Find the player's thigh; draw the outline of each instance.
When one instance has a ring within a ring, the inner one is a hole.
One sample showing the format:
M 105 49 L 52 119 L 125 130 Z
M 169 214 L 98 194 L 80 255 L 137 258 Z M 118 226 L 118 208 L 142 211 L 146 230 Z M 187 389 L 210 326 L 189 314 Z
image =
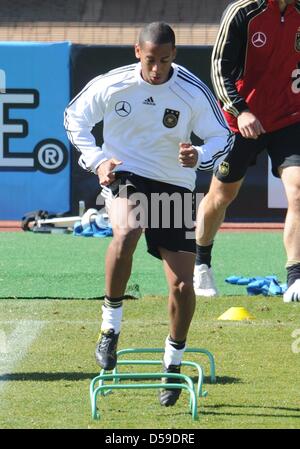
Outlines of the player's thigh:
M 258 139 L 247 139 L 236 133 L 233 147 L 222 162 L 217 167 L 214 174 L 219 181 L 227 184 L 234 183 L 243 179 L 249 166 L 255 165 L 257 156 L 265 147 L 265 136 L 261 135 Z
M 160 201 L 151 201 L 151 212 L 149 215 L 149 227 L 145 229 L 145 235 L 149 254 L 161 259 L 160 248 L 164 248 L 167 250 L 177 252 L 186 252 L 195 253 L 195 237 L 193 215 L 193 197 L 192 192 L 185 188 L 165 183 L 152 182 L 152 191 L 162 196 Z
M 300 166 L 288 166 L 278 169 L 281 175 L 281 179 L 283 183 L 289 207 L 300 212 Z
M 193 275 L 195 259 L 195 254 L 192 252 L 188 252 L 178 251 L 176 252 L 168 250 L 165 248 L 160 247 L 159 249 L 163 263 L 164 269 L 169 286 L 189 286 L 193 287 Z
M 291 167 L 300 167 L 300 123 L 298 123 L 293 125 L 283 128 L 272 133 L 270 141 L 268 148 L 268 153 L 270 157 L 272 165 L 272 172 L 275 177 L 281 177 L 284 169 Z M 288 179 L 284 180 L 287 184 Z
M 135 202 L 130 198 L 122 197 L 118 197 L 112 200 L 109 211 L 109 216 L 113 231 L 113 235 L 115 239 L 130 240 L 133 244 L 137 242 L 143 230 L 143 226 L 142 226 L 140 221 L 138 221 L 135 212 Z
M 195 236 L 194 225 L 192 229 L 187 227 L 186 227 L 183 222 L 182 227 L 178 228 L 145 228 L 145 235 L 147 246 L 148 252 L 155 257 L 162 259 L 161 252 L 161 248 L 174 252 L 184 252 L 190 253 L 194 255 L 196 251 Z
M 220 204 L 230 204 L 234 200 L 238 193 L 242 184 L 244 178 L 239 179 L 241 180 L 230 182 L 224 182 L 219 179 L 213 174 L 209 190 L 210 198 L 213 198 L 215 203 Z

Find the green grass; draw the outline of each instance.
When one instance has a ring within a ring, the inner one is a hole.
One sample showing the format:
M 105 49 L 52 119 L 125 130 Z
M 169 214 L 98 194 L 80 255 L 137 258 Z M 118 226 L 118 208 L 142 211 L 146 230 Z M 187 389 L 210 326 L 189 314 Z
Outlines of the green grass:
M 104 267 L 105 253 L 111 238 L 92 238 L 74 237 L 70 235 L 45 235 L 29 233 L 0 233 L 0 298 L 97 298 L 103 295 L 104 285 Z M 221 233 L 217 235 L 213 252 L 214 257 L 213 262 L 217 282 L 222 295 L 241 295 L 246 294 L 246 288 L 225 283 L 225 278 L 233 274 L 248 276 L 263 276 L 274 274 L 278 276 L 280 281 L 285 282 L 285 259 L 281 233 L 266 232 L 260 233 L 241 233 Z M 144 238 L 142 237 L 135 252 L 133 270 L 129 285 L 139 284 L 142 295 L 167 295 L 166 281 L 162 271 L 161 262 L 147 253 Z
M 242 297 L 230 297 L 213 300 L 198 299 L 197 307 L 189 337 L 189 347 L 205 347 L 215 355 L 217 383 L 212 385 L 209 380 L 209 367 L 206 357 L 193 354 L 186 354 L 185 360 L 200 361 L 204 368 L 206 377 L 205 387 L 209 397 L 199 400 L 199 421 L 193 422 L 188 411 L 188 394 L 183 392 L 177 404 L 170 408 L 162 408 L 158 403 L 156 390 L 119 390 L 106 397 L 97 399 L 101 417 L 99 422 L 92 420 L 88 393 L 90 380 L 99 373 L 93 355 L 95 343 L 99 329 L 101 301 L 17 300 L 1 300 L 1 327 L 8 335 L 21 320 L 41 321 L 43 325 L 41 332 L 29 349 L 25 357 L 8 373 L 1 372 L 1 379 L 6 381 L 1 395 L 0 428 L 75 428 L 132 429 L 155 428 L 176 429 L 231 428 L 300 428 L 299 385 L 300 354 L 292 352 L 292 332 L 299 327 L 299 308 L 297 304 L 285 305 L 280 298 L 267 298 L 259 296 L 254 298 Z M 168 331 L 166 298 L 151 297 L 126 302 L 119 348 L 132 347 L 162 347 Z M 257 319 L 247 322 L 226 322 L 216 320 L 221 313 L 233 305 L 246 307 Z M 193 377 L 197 374 L 190 368 L 183 371 Z M 126 372 L 131 369 L 125 366 L 122 371 Z
M 222 233 L 217 236 L 214 252 L 214 266 L 222 297 L 212 300 L 199 298 L 188 341 L 189 347 L 204 347 L 215 355 L 217 383 L 212 385 L 209 380 L 209 365 L 206 357 L 194 354 L 186 354 L 185 359 L 200 362 L 205 371 L 205 388 L 208 392 L 208 398 L 199 399 L 199 420 L 193 423 L 188 408 L 188 394 L 184 391 L 175 407 L 164 408 L 159 405 L 156 390 L 120 390 L 97 400 L 102 420 L 92 421 L 89 397 L 89 383 L 98 372 L 94 359 L 94 349 L 100 326 L 102 301 L 94 299 L 86 300 L 73 298 L 93 298 L 103 295 L 104 255 L 110 239 L 94 239 L 15 233 L 0 233 L 0 348 L 0 428 L 51 428 L 156 429 L 277 428 L 300 428 L 299 383 L 300 353 L 291 349 L 300 348 L 300 342 L 291 334 L 299 327 L 300 304 L 284 304 L 281 297 L 244 296 L 245 288 L 224 283 L 225 277 L 234 274 L 249 276 L 275 274 L 283 281 L 285 276 L 284 264 L 285 260 L 280 233 Z M 168 328 L 166 289 L 161 263 L 145 253 L 145 245 L 142 239 L 135 255 L 133 273 L 129 284 L 138 283 L 144 298 L 126 301 L 119 345 L 119 349 L 129 347 L 163 347 Z M 11 353 L 4 353 L 4 344 L 22 323 L 34 327 L 38 325 L 41 330 L 21 358 L 22 335 L 17 339 Z M 232 306 L 244 306 L 255 316 L 256 320 L 239 322 L 217 320 L 219 316 Z M 196 377 L 196 371 L 185 367 L 184 373 Z M 10 357 L 20 357 L 8 370 Z M 132 367 L 124 367 L 121 372 L 128 372 Z M 54 298 L 71 298 L 63 301 Z M 142 367 L 135 370 L 146 370 Z

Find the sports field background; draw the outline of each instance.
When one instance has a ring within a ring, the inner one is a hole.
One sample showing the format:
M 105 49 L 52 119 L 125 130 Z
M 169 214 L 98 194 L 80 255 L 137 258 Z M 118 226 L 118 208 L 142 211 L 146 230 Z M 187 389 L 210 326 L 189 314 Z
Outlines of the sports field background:
M 121 390 L 98 400 L 98 407 L 101 414 L 100 422 L 92 420 L 89 398 L 89 386 L 91 379 L 99 373 L 94 357 L 94 349 L 100 326 L 102 301 L 98 298 L 103 295 L 104 269 L 104 254 L 110 239 L 83 238 L 70 235 L 37 235 L 29 233 L 0 233 L 0 428 L 180 429 L 243 428 L 300 428 L 299 383 L 300 355 L 300 304 L 284 304 L 281 297 L 247 296 L 245 288 L 224 283 L 225 277 L 234 274 L 248 276 L 276 274 L 280 281 L 285 281 L 285 260 L 281 233 L 274 232 L 242 233 L 218 233 L 214 250 L 214 266 L 218 285 L 223 296 L 213 299 L 198 297 L 196 310 L 188 338 L 189 348 L 201 347 L 210 350 L 215 357 L 217 384 L 210 384 L 208 360 L 204 357 L 193 354 L 185 354 L 185 359 L 199 362 L 204 367 L 206 398 L 200 398 L 198 403 L 199 421 L 192 421 L 188 408 L 188 396 L 184 391 L 174 407 L 164 408 L 159 405 L 156 390 Z M 135 254 L 133 272 L 129 285 L 138 284 L 142 295 L 141 299 L 125 301 L 119 348 L 140 347 L 163 347 L 168 332 L 167 291 L 160 261 L 146 254 L 143 236 Z M 243 306 L 254 315 L 255 321 L 219 321 L 218 317 L 231 306 Z M 196 381 L 196 373 L 187 367 L 184 371 Z M 133 367 L 124 367 L 124 372 L 129 372 Z
M 104 269 L 105 253 L 111 238 L 94 238 L 74 237 L 70 235 L 45 235 L 30 233 L 11 233 L 1 232 L 0 237 L 0 298 L 100 298 L 104 293 Z M 273 232 L 250 233 L 244 232 L 226 233 L 218 233 L 216 238 L 213 253 L 213 267 L 221 295 L 243 295 L 246 291 L 245 287 L 232 285 L 225 283 L 225 278 L 231 275 L 256 276 L 277 275 L 281 282 L 286 282 L 286 275 L 284 267 L 285 257 L 281 233 Z M 154 258 L 147 253 L 144 237 L 142 236 L 134 256 L 133 272 L 128 287 L 138 284 L 142 296 L 167 295 L 166 283 L 160 260 Z

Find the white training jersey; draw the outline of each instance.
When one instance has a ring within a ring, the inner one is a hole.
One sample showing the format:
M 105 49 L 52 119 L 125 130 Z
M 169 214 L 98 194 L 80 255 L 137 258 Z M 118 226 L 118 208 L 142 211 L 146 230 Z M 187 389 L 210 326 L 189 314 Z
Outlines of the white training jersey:
M 129 171 L 144 177 L 195 190 L 196 169 L 210 170 L 224 158 L 233 145 L 234 138 L 227 125 L 221 110 L 214 97 L 206 85 L 185 68 L 173 63 L 173 73 L 168 81 L 159 85 L 152 85 L 144 81 L 141 75 L 141 64 L 137 63 L 110 71 L 91 80 L 71 102 L 65 112 L 65 128 L 71 143 L 82 153 L 79 162 L 82 167 L 95 173 L 98 166 L 104 161 L 114 157 L 122 162 L 114 171 Z M 178 161 L 179 143 L 190 143 L 192 131 L 204 142 L 202 146 L 195 147 L 198 152 L 198 165 L 194 168 L 183 168 Z M 91 132 L 96 123 L 103 121 L 103 143 L 102 148 L 97 145 Z

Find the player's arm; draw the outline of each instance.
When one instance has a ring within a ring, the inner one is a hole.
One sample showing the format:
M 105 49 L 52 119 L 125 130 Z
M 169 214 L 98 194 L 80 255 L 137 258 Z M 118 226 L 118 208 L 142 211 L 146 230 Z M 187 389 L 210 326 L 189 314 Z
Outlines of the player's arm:
M 238 8 L 236 4 L 229 6 L 224 12 L 216 42 L 212 54 L 211 69 L 211 76 L 215 92 L 219 100 L 225 111 L 237 117 L 238 128 L 242 136 L 246 138 L 256 138 L 265 131 L 259 119 L 250 111 L 244 98 L 240 96 L 236 88 L 235 82 L 240 77 L 244 70 L 244 65 L 247 42 L 247 21 L 244 7 Z
M 65 110 L 65 114 L 64 125 L 68 136 L 72 144 L 81 154 L 79 160 L 79 164 L 85 169 L 98 175 L 99 183 L 103 186 L 107 186 L 113 182 L 115 178 L 114 170 L 116 166 L 121 164 L 122 162 L 116 159 L 112 158 L 107 159 L 103 149 L 96 145 L 95 139 L 91 131 L 97 123 L 103 120 L 105 109 L 105 102 L 102 97 L 101 86 L 101 80 L 97 81 L 96 79 L 90 82 L 74 99 Z
M 102 121 L 104 116 L 105 106 L 101 93 L 101 85 L 99 82 L 92 80 L 69 104 L 65 111 L 64 124 L 69 140 L 73 145 L 81 154 L 79 159 L 79 163 L 83 168 L 96 174 L 98 166 L 107 160 L 101 147 L 97 146 L 92 130 L 97 123 Z
M 243 111 L 247 110 L 248 106 L 243 97 L 238 94 L 235 83 L 243 73 L 246 47 L 247 43 L 247 26 L 245 14 L 242 8 L 238 9 L 236 5 L 231 4 L 225 11 L 222 18 L 219 30 L 213 50 L 211 60 L 211 77 L 215 93 L 224 110 L 237 117 Z
M 228 126 L 221 109 L 212 93 L 207 86 L 203 85 L 203 91 L 196 100 L 194 104 L 193 133 L 197 136 L 204 142 L 202 146 L 192 146 L 198 153 L 197 163 L 194 167 L 202 170 L 208 171 L 213 169 L 215 165 L 221 162 L 232 148 L 234 141 L 234 136 L 231 132 Z

